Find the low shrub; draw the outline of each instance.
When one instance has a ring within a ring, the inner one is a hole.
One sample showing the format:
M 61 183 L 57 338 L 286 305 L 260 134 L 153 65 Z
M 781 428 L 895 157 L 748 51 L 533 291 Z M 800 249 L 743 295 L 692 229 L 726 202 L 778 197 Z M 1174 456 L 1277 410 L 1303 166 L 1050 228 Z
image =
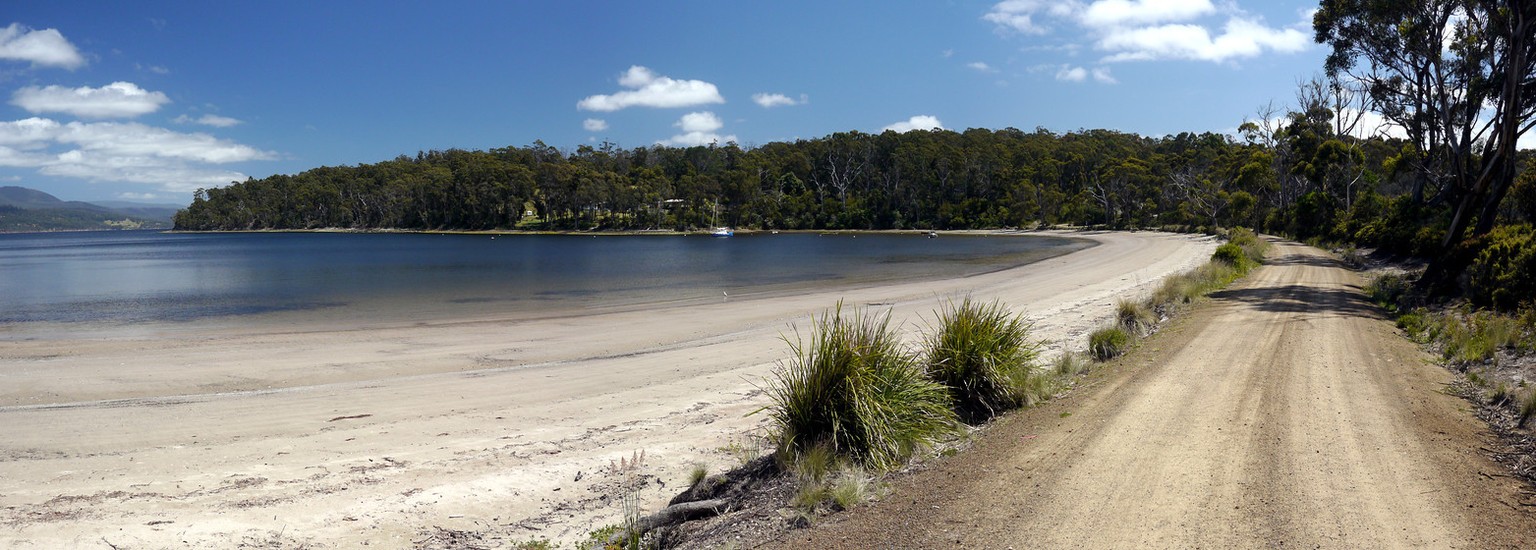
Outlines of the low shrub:
M 1414 276 L 1406 273 L 1389 273 L 1377 277 L 1368 282 L 1365 289 L 1371 300 L 1388 311 L 1396 312 L 1412 289 L 1412 280 Z
M 1246 254 L 1240 246 L 1229 242 L 1218 246 L 1212 256 L 1212 260 L 1224 263 L 1228 265 L 1236 267 L 1244 264 Z
M 1102 361 L 1117 357 L 1125 352 L 1131 341 L 1130 335 L 1121 327 L 1115 326 L 1099 329 L 1090 334 L 1089 341 L 1089 352 L 1092 357 Z
M 1497 226 L 1481 239 L 1481 246 L 1467 272 L 1469 289 L 1475 303 L 1507 311 L 1536 298 L 1536 230 L 1529 224 Z
M 1410 339 L 1421 342 L 1421 344 L 1424 340 L 1424 333 L 1427 329 L 1430 321 L 1427 317 L 1428 314 L 1422 309 L 1416 309 L 1411 312 L 1400 315 L 1397 319 L 1396 324 Z
M 1036 373 L 1036 360 L 1044 343 L 1030 339 L 1031 324 L 1020 315 L 1011 314 L 999 301 L 981 305 L 967 298 L 958 304 L 951 302 L 936 313 L 937 323 L 925 337 L 927 375 L 947 388 L 954 407 L 962 420 L 974 424 L 987 420 L 999 412 L 1025 404 L 1034 397 L 1029 392 L 1041 376 Z
M 897 333 L 889 325 L 889 315 L 875 315 L 854 311 L 851 317 L 844 317 L 841 302 L 834 310 L 816 318 L 810 339 L 789 342 L 794 356 L 776 372 L 777 382 L 769 386 L 771 416 L 776 428 L 776 441 L 781 458 L 792 463 L 803 453 L 820 446 L 862 465 L 879 470 L 894 468 L 914 451 L 959 432 L 959 424 L 951 408 L 947 388 L 928 379 L 917 359 L 903 350 Z

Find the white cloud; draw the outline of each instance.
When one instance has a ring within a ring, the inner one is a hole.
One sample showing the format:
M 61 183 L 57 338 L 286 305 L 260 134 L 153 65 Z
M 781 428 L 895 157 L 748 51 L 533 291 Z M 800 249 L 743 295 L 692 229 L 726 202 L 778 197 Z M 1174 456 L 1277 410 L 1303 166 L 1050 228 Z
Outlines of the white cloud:
M 984 62 L 977 61 L 966 64 L 967 67 L 980 72 L 987 73 L 994 73 L 998 71 Z
M 1216 12 L 1215 8 L 1209 0 L 1101 0 L 1091 3 L 1082 13 L 1080 18 L 1084 25 L 1096 27 L 1113 27 L 1129 25 L 1141 25 L 1172 21 L 1185 21 Z
M 1294 28 L 1269 27 L 1231 2 L 1216 3 L 1211 0 L 1099 0 L 1091 2 L 1068 0 L 1049 2 L 1042 0 L 1009 0 L 994 5 L 983 18 L 997 24 L 999 30 L 1048 35 L 1054 26 L 1076 26 L 1097 49 L 1107 52 L 1102 62 L 1169 60 L 1193 60 L 1222 63 L 1233 59 L 1259 56 L 1267 52 L 1291 53 L 1303 50 L 1311 43 L 1309 35 L 1298 29 L 1311 23 L 1307 16 Z M 1214 24 L 1223 18 L 1225 22 L 1219 29 Z
M 171 100 L 163 93 L 147 91 L 132 83 L 118 81 L 99 88 L 84 87 L 70 88 L 54 85 L 43 87 L 32 86 L 20 88 L 13 94 L 11 103 L 32 113 L 61 112 L 81 117 L 100 118 L 114 118 L 133 117 L 154 112 Z
M 161 195 L 152 193 L 121 192 L 116 194 L 117 198 L 122 200 L 137 201 L 143 201 L 156 200 L 161 198 Z
M 779 93 L 757 93 L 752 95 L 752 100 L 763 108 L 771 108 L 781 106 L 793 106 L 808 103 L 808 98 L 805 94 L 801 94 L 798 100 Z
M 245 179 L 241 173 L 205 166 L 238 162 L 274 159 L 276 154 L 200 133 L 182 133 L 138 123 L 78 122 L 60 123 L 50 119 L 34 117 L 16 121 L 0 122 L 0 166 L 35 168 L 44 175 L 78 178 L 93 181 L 110 181 L 157 184 L 167 191 L 189 191 L 199 187 L 218 186 Z
M 1233 18 L 1228 21 L 1220 35 L 1213 37 L 1204 27 L 1188 24 L 1172 24 L 1117 31 L 1104 37 L 1098 44 L 1101 49 L 1115 53 L 1105 58 L 1106 62 L 1166 59 L 1183 59 L 1220 62 L 1239 57 L 1255 57 L 1267 49 L 1280 52 L 1295 52 L 1306 48 L 1310 41 L 1305 34 L 1295 29 L 1273 29 L 1251 20 Z
M 56 66 L 71 69 L 78 68 L 86 63 L 84 58 L 75 47 L 56 29 L 33 30 L 17 23 L 12 24 L 0 30 L 0 59 L 6 59 L 31 62 L 35 66 Z
M 1041 13 L 1060 16 L 1068 14 L 1075 6 L 1075 2 L 1054 2 L 1046 0 L 1005 0 L 994 5 L 990 11 L 982 17 L 984 20 L 995 23 L 999 30 L 1008 30 L 1028 34 L 1045 34 L 1050 31 L 1049 27 L 1040 24 L 1035 21 L 1034 16 Z
M 243 121 L 233 118 L 210 114 L 206 114 L 194 119 L 187 115 L 182 114 L 171 121 L 178 124 L 193 123 L 203 125 L 222 128 L 235 126 L 243 123 Z
M 882 131 L 894 131 L 899 133 L 903 133 L 915 130 L 943 130 L 945 129 L 939 119 L 931 115 L 916 115 L 905 121 L 894 123 L 883 128 Z
M 723 127 L 724 125 L 720 118 L 712 112 L 705 111 L 685 114 L 675 125 L 686 132 L 712 132 Z
M 663 145 L 676 146 L 700 146 L 712 144 L 723 144 L 737 141 L 737 137 L 733 135 L 722 136 L 717 133 L 724 125 L 720 118 L 712 112 L 705 111 L 685 114 L 673 125 L 683 130 L 683 134 L 675 135 L 668 139 L 658 142 Z
M 599 132 L 606 131 L 609 127 L 608 123 L 603 119 L 590 118 L 583 120 L 583 128 L 589 132 Z
M 1113 77 L 1108 68 L 1100 67 L 1092 69 L 1091 73 L 1095 81 L 1106 84 L 1118 84 L 1118 80 Z
M 1060 81 L 1077 82 L 1083 82 L 1088 76 L 1088 71 L 1082 67 L 1075 67 L 1067 65 L 1063 65 L 1057 72 L 1055 76 L 1056 80 Z
M 714 84 L 698 80 L 677 80 L 656 74 L 648 68 L 641 66 L 632 66 L 619 80 L 619 85 L 632 89 L 607 95 L 591 95 L 578 102 L 577 109 L 604 112 L 610 112 L 632 107 L 674 108 L 726 102 Z

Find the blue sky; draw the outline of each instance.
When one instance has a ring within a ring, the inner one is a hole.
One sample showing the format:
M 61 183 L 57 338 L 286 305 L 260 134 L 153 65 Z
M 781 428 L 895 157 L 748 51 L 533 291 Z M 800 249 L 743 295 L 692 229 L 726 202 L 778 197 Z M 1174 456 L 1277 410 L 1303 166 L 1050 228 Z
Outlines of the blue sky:
M 0 29 L 0 184 L 34 187 L 69 200 L 130 200 L 186 204 L 193 189 L 321 166 L 375 162 L 426 149 L 516 147 L 539 141 L 565 149 L 606 140 L 625 148 L 732 140 L 747 146 L 853 130 L 868 132 L 917 127 L 1072 130 L 1103 127 L 1155 136 L 1186 131 L 1231 131 L 1262 103 L 1291 101 L 1297 81 L 1320 72 L 1325 50 L 1312 42 L 1309 15 L 1317 2 L 1278 0 L 1069 0 L 830 2 L 285 2 L 84 2 L 52 0 L 6 7 Z

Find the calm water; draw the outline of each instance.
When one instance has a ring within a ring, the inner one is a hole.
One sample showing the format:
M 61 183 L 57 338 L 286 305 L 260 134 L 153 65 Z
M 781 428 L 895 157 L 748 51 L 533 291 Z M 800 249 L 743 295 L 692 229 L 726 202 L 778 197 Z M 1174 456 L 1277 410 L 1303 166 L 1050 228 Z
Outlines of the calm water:
M 622 305 L 713 300 L 828 287 L 971 275 L 1032 262 L 1088 246 L 1082 242 L 1050 237 L 877 235 L 756 234 L 721 240 L 702 236 L 524 236 L 381 234 L 174 234 L 128 231 L 0 235 L 0 324 L 10 329 L 34 324 L 105 327 L 147 324 L 232 323 L 265 320 L 364 323 L 443 319 L 485 314 L 516 315 Z

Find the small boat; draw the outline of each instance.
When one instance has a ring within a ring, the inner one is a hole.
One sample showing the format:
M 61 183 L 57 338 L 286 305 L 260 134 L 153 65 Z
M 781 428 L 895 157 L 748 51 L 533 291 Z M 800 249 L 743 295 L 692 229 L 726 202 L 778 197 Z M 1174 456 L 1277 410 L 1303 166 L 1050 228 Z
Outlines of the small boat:
M 734 236 L 734 232 L 730 227 L 720 226 L 717 225 L 710 233 L 712 237 L 730 237 Z M 718 223 L 718 200 L 715 200 L 712 219 L 712 225 Z

